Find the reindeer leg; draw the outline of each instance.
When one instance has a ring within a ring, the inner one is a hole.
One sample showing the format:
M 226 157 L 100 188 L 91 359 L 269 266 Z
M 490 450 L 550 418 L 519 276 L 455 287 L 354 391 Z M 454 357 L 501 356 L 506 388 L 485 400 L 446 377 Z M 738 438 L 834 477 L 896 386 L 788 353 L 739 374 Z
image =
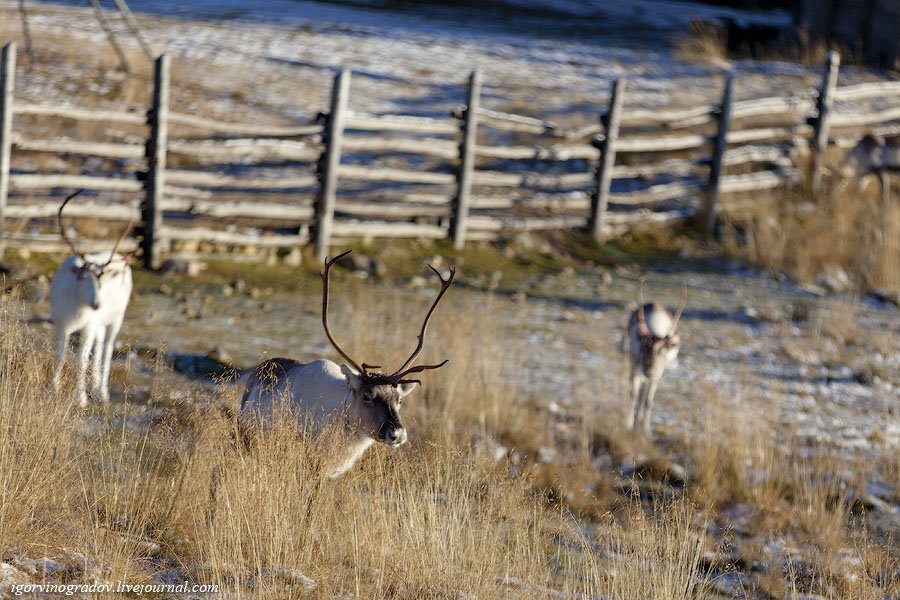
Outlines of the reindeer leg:
M 104 344 L 106 336 L 106 326 L 101 326 L 96 329 L 91 358 L 91 370 L 90 375 L 91 387 L 91 391 L 94 396 L 101 395 L 102 385 L 102 375 L 103 353 Z
M 56 363 L 53 376 L 53 381 L 54 391 L 58 391 L 60 386 L 62 373 L 66 357 L 69 336 L 72 334 L 68 331 L 60 328 L 55 331 L 56 343 Z
M 101 399 L 105 402 L 109 402 L 109 379 L 111 368 L 111 362 L 115 341 L 122 324 L 121 320 L 109 325 L 106 329 L 106 336 L 104 344 L 102 362 L 101 385 Z
M 86 381 L 88 365 L 92 348 L 95 342 L 96 334 L 96 329 L 87 327 L 81 330 L 81 345 L 79 349 L 78 358 L 76 386 L 77 402 L 80 407 L 86 407 L 88 404 L 86 389 Z
M 634 429 L 640 408 L 641 375 L 636 368 L 632 367 L 630 379 L 631 385 L 631 410 L 626 420 L 626 427 L 629 429 Z
M 646 385 L 645 400 L 645 411 L 643 417 L 643 431 L 649 437 L 651 433 L 651 429 L 650 425 L 652 412 L 655 396 L 659 380 L 658 378 L 651 378 Z

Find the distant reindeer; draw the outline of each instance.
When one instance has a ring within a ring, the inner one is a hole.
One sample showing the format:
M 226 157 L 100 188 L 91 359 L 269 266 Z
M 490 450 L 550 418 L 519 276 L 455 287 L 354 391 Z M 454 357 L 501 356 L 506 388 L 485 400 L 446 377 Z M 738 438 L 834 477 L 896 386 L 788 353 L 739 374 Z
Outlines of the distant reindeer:
M 839 175 L 843 178 L 857 178 L 862 189 L 862 180 L 866 175 L 875 174 L 881 186 L 883 199 L 887 200 L 889 192 L 888 173 L 900 170 L 900 138 L 896 137 L 888 138 L 874 134 L 867 134 L 852 148 L 848 151 L 837 170 Z
M 323 282 L 322 321 L 327 339 L 349 365 L 339 365 L 329 360 L 319 360 L 303 363 L 287 358 L 275 358 L 263 362 L 251 373 L 242 377 L 247 382 L 241 404 L 241 415 L 257 419 L 270 418 L 279 403 L 287 407 L 316 432 L 335 419 L 343 419 L 346 446 L 342 448 L 338 460 L 329 467 L 328 476 L 334 479 L 349 470 L 368 448 L 377 441 L 395 449 L 407 441 L 407 433 L 400 419 L 401 402 L 420 381 L 406 378 L 410 375 L 446 365 L 447 359 L 438 364 L 411 366 L 422 351 L 428 323 L 435 309 L 454 279 L 455 270 L 451 269 L 447 280 L 431 266 L 441 281 L 441 289 L 426 315 L 419 334 L 417 347 L 400 368 L 390 374 L 372 370 L 380 367 L 354 361 L 340 346 L 331 334 L 328 322 L 329 273 L 333 264 L 347 255 L 349 251 L 326 261 L 321 275 Z
M 650 435 L 650 422 L 656 390 L 659 382 L 667 365 L 677 357 L 680 346 L 680 339 L 676 332 L 678 322 L 686 305 L 686 288 L 682 287 L 682 299 L 678 310 L 674 317 L 661 305 L 654 303 L 644 304 L 642 296 L 643 277 L 637 286 L 637 296 L 638 308 L 631 314 L 627 328 L 627 337 L 631 370 L 630 371 L 632 410 L 626 421 L 627 428 L 634 429 L 641 426 L 645 434 Z
M 58 219 L 60 234 L 74 252 L 59 267 L 50 286 L 49 297 L 51 308 L 51 319 L 55 332 L 57 361 L 54 377 L 54 385 L 58 389 L 65 360 L 69 337 L 76 332 L 80 332 L 80 347 L 78 355 L 77 401 L 80 406 L 87 406 L 86 377 L 88 359 L 93 351 L 91 374 L 92 391 L 104 402 L 109 401 L 109 377 L 114 343 L 121 327 L 132 290 L 131 253 L 123 256 L 117 254 L 118 247 L 134 225 L 132 220 L 116 241 L 110 253 L 82 254 L 68 237 L 63 222 L 63 211 L 68 202 L 78 195 L 80 191 L 67 197 L 59 208 Z

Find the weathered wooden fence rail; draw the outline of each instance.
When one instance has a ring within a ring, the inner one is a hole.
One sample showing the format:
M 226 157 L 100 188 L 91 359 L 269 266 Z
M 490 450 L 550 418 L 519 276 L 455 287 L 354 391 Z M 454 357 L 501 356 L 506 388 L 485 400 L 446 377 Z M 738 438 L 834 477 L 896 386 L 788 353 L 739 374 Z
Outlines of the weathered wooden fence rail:
M 4 46 L 0 74 L 0 244 L 38 251 L 63 251 L 66 246 L 53 234 L 10 231 L 10 223 L 53 218 L 57 202 L 6 202 L 42 189 L 77 188 L 118 194 L 116 204 L 88 199 L 68 207 L 70 217 L 120 221 L 137 218 L 146 265 L 157 268 L 164 256 L 203 253 L 204 247 L 293 249 L 313 241 L 321 258 L 336 241 L 356 237 L 449 238 L 457 249 L 472 240 L 488 240 L 522 231 L 587 228 L 596 240 L 605 240 L 641 223 L 666 223 L 700 212 L 702 227 L 712 234 L 718 214 L 728 206 L 726 195 L 762 191 L 798 183 L 804 176 L 794 159 L 798 150 L 812 152 L 810 179 L 816 185 L 828 143 L 845 146 L 863 135 L 859 128 L 877 126 L 879 131 L 900 131 L 900 82 L 879 82 L 837 87 L 839 57 L 830 54 L 820 90 L 801 90 L 792 96 L 733 101 L 734 73 L 727 76 L 719 105 L 657 110 L 628 108 L 625 79 L 614 83 L 609 106 L 596 124 L 568 131 L 542 119 L 491 110 L 480 106 L 482 78 L 477 70 L 469 78 L 466 104 L 443 119 L 358 113 L 351 110 L 351 72 L 343 69 L 335 78 L 330 109 L 305 123 L 270 125 L 226 122 L 169 111 L 169 61 L 164 55 L 157 59 L 152 101 L 145 113 L 15 103 L 14 99 L 15 45 Z M 14 128 L 14 119 L 63 119 L 130 129 L 123 142 L 30 137 Z M 107 174 L 40 173 L 13 167 L 13 158 L 31 153 L 108 159 L 120 166 Z M 847 103 L 875 99 L 890 101 L 868 112 L 846 110 Z M 84 248 L 104 248 L 102 240 L 83 240 Z M 253 196 L 232 200 L 234 194 L 250 190 Z

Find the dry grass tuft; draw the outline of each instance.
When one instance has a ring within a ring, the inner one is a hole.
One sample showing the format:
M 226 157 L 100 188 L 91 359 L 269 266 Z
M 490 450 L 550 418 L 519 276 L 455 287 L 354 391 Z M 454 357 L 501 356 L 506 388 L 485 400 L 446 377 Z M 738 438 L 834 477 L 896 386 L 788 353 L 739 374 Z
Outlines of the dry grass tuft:
M 856 287 L 900 291 L 900 206 L 895 202 L 885 204 L 879 194 L 854 194 L 853 189 L 844 185 L 818 196 L 813 205 L 801 192 L 759 200 L 739 216 L 733 216 L 726 224 L 725 246 L 728 250 L 772 272 L 785 272 L 797 281 L 811 283 L 821 275 L 843 270 Z
M 70 485 L 75 472 L 69 456 L 79 451 L 77 443 L 78 425 L 71 417 L 74 411 L 71 404 L 61 395 L 50 393 L 50 374 L 42 357 L 51 351 L 19 326 L 8 326 L 19 317 L 6 302 L 0 310 L 0 321 L 6 326 L 0 327 L 0 430 L 4 431 L 0 438 L 0 537 L 7 545 L 25 547 L 43 543 L 47 537 L 56 534 L 66 521 L 65 507 L 74 500 L 75 492 Z
M 698 434 L 692 441 L 689 452 L 692 477 L 689 492 L 697 501 L 709 506 L 718 507 L 744 502 L 748 502 L 765 509 L 773 509 L 783 492 L 776 476 L 777 464 L 781 458 L 776 447 L 776 433 L 768 424 L 761 411 L 755 411 L 748 406 L 736 407 L 726 402 L 717 388 L 712 383 L 701 386 L 701 393 L 706 399 Z
M 675 43 L 674 54 L 679 60 L 688 61 L 723 62 L 728 59 L 727 41 L 727 33 L 722 27 L 707 21 L 693 21 L 688 32 L 677 39 Z
M 700 561 L 706 541 L 704 532 L 694 527 L 697 513 L 689 501 L 676 500 L 669 503 L 658 503 L 649 511 L 637 504 L 632 504 L 617 517 L 608 515 L 599 522 L 594 533 L 581 539 L 581 552 L 563 556 L 563 560 L 573 561 L 566 566 L 573 571 L 586 573 L 589 577 L 588 593 L 591 597 L 618 598 L 650 598 L 672 600 L 685 600 L 705 597 L 710 591 L 709 578 L 701 572 Z

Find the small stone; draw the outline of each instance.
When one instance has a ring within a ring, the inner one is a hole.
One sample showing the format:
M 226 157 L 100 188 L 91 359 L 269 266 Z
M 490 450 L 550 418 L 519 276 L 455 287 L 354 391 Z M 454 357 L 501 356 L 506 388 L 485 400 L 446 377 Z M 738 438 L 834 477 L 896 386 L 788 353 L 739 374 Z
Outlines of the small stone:
M 207 352 L 205 356 L 209 359 L 220 363 L 229 365 L 233 364 L 233 359 L 224 347 L 215 347 Z
M 282 261 L 286 266 L 297 267 L 301 266 L 302 262 L 302 253 L 299 248 L 294 248 L 283 257 Z
M 844 269 L 838 266 L 830 265 L 825 268 L 823 273 L 816 278 L 816 283 L 829 292 L 838 293 L 849 291 L 854 288 L 854 283 Z
M 25 573 L 14 566 L 6 562 L 0 562 L 0 587 L 5 588 L 13 586 L 11 585 L 28 583 L 30 581 L 30 577 Z
M 192 278 L 198 276 L 202 271 L 206 269 L 208 265 L 200 261 L 181 259 L 167 259 L 160 269 L 160 273 L 165 274 L 172 274 L 185 275 Z
M 744 584 L 744 576 L 739 572 L 729 572 L 715 576 L 712 580 L 712 584 L 715 590 L 722 594 L 732 598 L 741 597 L 745 595 Z
M 500 461 L 506 457 L 508 453 L 508 449 L 504 446 L 498 444 L 491 447 L 490 452 L 492 459 L 496 462 Z
M 366 255 L 360 254 L 348 254 L 337 261 L 337 265 L 345 269 L 355 272 L 360 271 L 370 273 L 372 264 L 372 259 Z
M 538 458 L 541 463 L 548 464 L 554 463 L 557 457 L 557 453 L 555 449 L 548 447 L 540 447 L 538 450 Z
M 600 282 L 604 287 L 608 287 L 612 284 L 613 280 L 612 274 L 608 271 L 603 271 L 600 277 Z

